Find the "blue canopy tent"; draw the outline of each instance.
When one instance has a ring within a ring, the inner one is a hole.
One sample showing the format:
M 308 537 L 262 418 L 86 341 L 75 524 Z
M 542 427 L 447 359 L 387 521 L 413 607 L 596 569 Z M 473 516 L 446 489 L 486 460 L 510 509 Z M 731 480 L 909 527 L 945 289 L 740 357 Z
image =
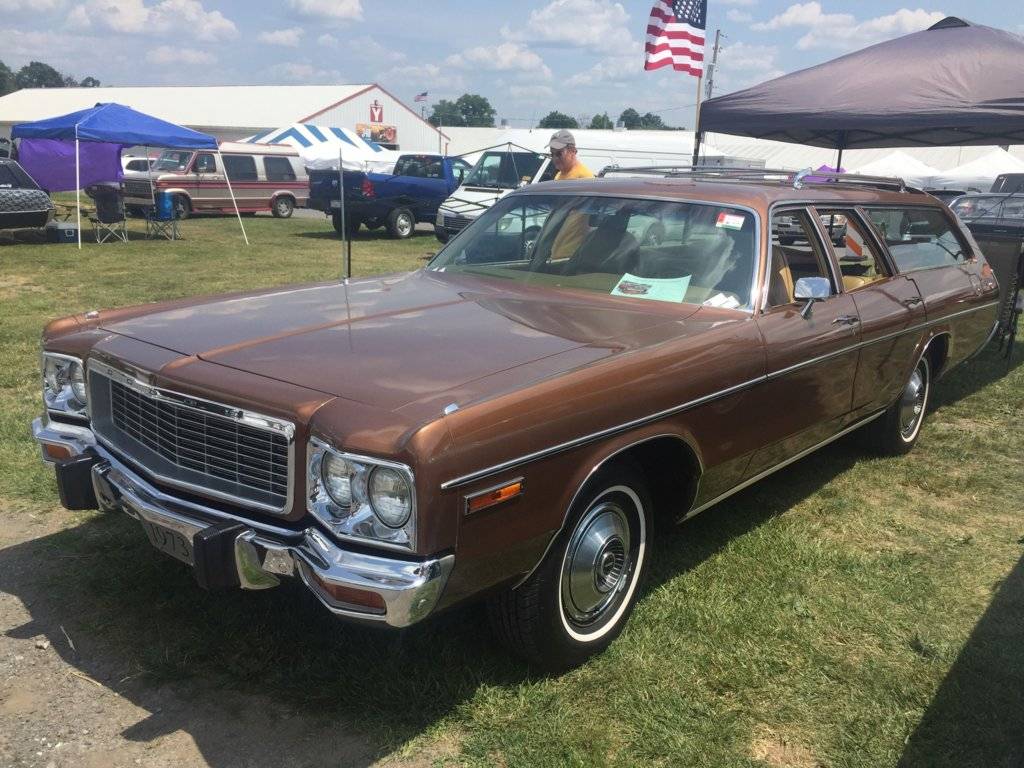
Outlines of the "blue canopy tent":
M 107 103 L 53 118 L 12 126 L 11 138 L 28 139 L 45 139 L 69 142 L 74 142 L 76 163 L 76 189 L 79 178 L 80 158 L 80 142 L 92 142 L 122 145 L 187 149 L 210 149 L 220 154 L 218 143 L 214 137 L 153 117 L 116 103 Z M 228 186 L 245 241 L 248 242 L 229 179 Z M 79 248 L 81 243 L 80 188 L 75 192 L 78 208 Z

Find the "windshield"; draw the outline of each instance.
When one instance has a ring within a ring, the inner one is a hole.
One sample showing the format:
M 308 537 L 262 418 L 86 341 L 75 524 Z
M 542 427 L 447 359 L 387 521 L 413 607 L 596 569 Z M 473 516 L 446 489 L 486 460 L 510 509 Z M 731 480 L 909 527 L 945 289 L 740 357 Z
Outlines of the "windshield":
M 165 150 L 152 168 L 159 171 L 185 171 L 187 168 L 193 154 L 191 151 L 169 150 Z
M 463 182 L 465 186 L 494 188 L 515 189 L 524 181 L 528 183 L 533 179 L 544 160 L 545 155 L 528 152 L 491 151 L 483 154 Z
M 986 218 L 1012 218 L 1017 219 L 1024 218 L 1024 195 L 1011 194 L 1007 195 L 982 195 L 961 197 L 949 205 L 952 211 L 964 221 Z
M 428 270 L 467 273 L 526 284 L 582 290 L 632 298 L 638 301 L 683 302 L 731 308 L 749 308 L 756 261 L 754 214 L 722 205 L 611 198 L 515 194 L 498 202 L 451 242 L 429 263 Z

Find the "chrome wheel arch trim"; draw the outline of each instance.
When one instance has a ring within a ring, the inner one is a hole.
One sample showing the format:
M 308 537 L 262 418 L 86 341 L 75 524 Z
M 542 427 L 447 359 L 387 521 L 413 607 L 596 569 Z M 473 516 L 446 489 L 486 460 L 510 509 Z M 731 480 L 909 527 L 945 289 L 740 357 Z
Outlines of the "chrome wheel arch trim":
M 643 444 L 657 440 L 667 438 L 675 439 L 691 451 L 698 464 L 698 472 L 696 493 L 699 493 L 699 486 L 700 480 L 704 473 L 704 463 L 700 452 L 691 440 L 677 433 L 660 433 L 629 443 L 606 455 L 599 461 L 594 463 L 578 485 L 563 512 L 561 522 L 558 528 L 552 535 L 541 556 L 529 572 L 516 582 L 511 588 L 516 589 L 528 580 L 547 557 L 555 543 L 565 530 L 569 515 L 584 489 L 594 476 L 608 463 L 624 453 Z

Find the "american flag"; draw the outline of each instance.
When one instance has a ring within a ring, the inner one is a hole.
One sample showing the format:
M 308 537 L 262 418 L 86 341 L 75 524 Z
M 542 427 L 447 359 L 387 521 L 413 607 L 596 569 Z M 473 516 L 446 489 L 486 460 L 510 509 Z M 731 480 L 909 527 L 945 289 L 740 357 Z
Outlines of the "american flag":
M 653 6 L 647 28 L 645 70 L 652 70 L 671 65 L 676 70 L 700 77 L 703 72 L 707 4 L 707 0 L 658 0 Z
M 413 97 L 415 102 L 426 102 L 429 92 L 425 91 Z

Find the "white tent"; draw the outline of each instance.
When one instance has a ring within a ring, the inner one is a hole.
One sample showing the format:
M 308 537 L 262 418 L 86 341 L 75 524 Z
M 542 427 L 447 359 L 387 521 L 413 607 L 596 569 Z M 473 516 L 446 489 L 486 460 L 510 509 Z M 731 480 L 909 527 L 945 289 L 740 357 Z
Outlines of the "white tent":
M 998 147 L 982 157 L 935 176 L 930 183 L 935 188 L 972 190 L 984 192 L 989 191 L 996 176 L 1005 173 L 1024 173 L 1024 162 Z
M 850 173 L 859 175 L 900 177 L 913 186 L 924 187 L 931 187 L 933 178 L 942 175 L 942 172 L 911 156 L 904 152 L 897 150 L 882 157 L 851 170 Z
M 242 140 L 248 143 L 287 144 L 298 150 L 306 167 L 318 170 L 338 170 L 339 154 L 346 170 L 353 170 L 384 173 L 392 173 L 400 153 L 383 148 L 375 142 L 364 139 L 354 131 L 344 128 L 319 126 L 312 124 L 295 124 L 285 127 L 263 132 Z

